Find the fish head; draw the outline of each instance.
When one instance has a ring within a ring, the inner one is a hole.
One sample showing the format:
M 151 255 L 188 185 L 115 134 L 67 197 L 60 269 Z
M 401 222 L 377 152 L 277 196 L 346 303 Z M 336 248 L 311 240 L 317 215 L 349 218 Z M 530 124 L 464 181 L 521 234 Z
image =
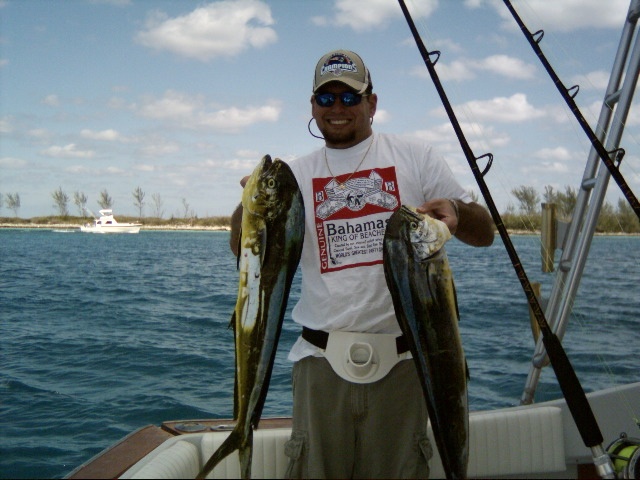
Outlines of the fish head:
M 395 231 L 398 239 L 402 239 L 408 243 L 415 259 L 419 261 L 425 260 L 431 257 L 441 249 L 447 241 L 451 238 L 451 234 L 446 224 L 439 220 L 433 218 L 428 215 L 417 212 L 414 207 L 404 205 L 392 215 L 387 226 L 387 230 Z
M 243 208 L 252 214 L 262 217 L 267 221 L 278 217 L 288 209 L 291 197 L 299 190 L 294 176 L 289 166 L 277 157 L 274 161 L 269 155 L 265 155 L 262 159 L 249 178 L 245 186 L 242 199 Z

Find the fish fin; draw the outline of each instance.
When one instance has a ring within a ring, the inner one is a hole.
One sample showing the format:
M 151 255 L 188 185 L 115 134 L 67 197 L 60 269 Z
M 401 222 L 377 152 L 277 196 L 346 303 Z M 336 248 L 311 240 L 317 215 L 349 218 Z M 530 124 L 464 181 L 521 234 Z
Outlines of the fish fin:
M 234 361 L 234 407 L 233 418 L 236 419 L 238 418 L 239 409 L 238 392 L 239 392 L 238 387 L 237 362 L 237 354 Z M 231 318 L 228 328 L 233 329 L 234 333 L 234 352 L 236 349 L 237 342 L 235 333 L 236 327 L 236 312 L 234 311 Z
M 266 254 L 268 249 L 267 246 L 268 237 L 267 230 L 268 229 L 264 228 L 260 230 L 259 235 L 260 239 L 259 244 L 261 249 L 260 252 L 260 256 L 261 266 L 264 266 L 266 259 Z
M 240 447 L 239 451 L 239 455 L 241 475 L 243 479 L 250 479 L 251 477 L 252 460 L 253 440 L 253 431 L 254 430 L 250 429 L 247 435 L 247 441 L 245 447 Z
M 460 317 L 458 304 L 457 295 L 457 291 L 455 285 L 455 283 L 452 278 L 452 288 L 454 300 L 456 315 L 458 322 L 460 321 Z
M 237 247 L 237 253 L 236 257 L 237 263 L 237 270 L 241 269 L 240 268 L 241 248 L 242 233 L 242 229 L 241 227 L 238 234 Z

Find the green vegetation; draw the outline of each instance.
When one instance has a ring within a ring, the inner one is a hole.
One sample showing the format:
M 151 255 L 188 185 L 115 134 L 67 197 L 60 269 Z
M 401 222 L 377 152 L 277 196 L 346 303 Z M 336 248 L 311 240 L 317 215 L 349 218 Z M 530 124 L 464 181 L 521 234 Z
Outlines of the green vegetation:
M 541 218 L 540 197 L 533 187 L 521 186 L 511 192 L 520 204 L 517 211 L 511 204 L 506 212 L 501 215 L 504 225 L 511 231 L 539 231 L 541 224 Z M 626 199 L 620 198 L 615 208 L 609 201 L 603 204 L 596 227 L 597 233 L 626 234 L 640 234 L 640 221 Z M 564 192 L 555 191 L 552 186 L 546 186 L 543 199 L 545 203 L 552 203 L 556 205 L 558 221 L 569 222 L 577 200 L 577 190 L 566 186 Z

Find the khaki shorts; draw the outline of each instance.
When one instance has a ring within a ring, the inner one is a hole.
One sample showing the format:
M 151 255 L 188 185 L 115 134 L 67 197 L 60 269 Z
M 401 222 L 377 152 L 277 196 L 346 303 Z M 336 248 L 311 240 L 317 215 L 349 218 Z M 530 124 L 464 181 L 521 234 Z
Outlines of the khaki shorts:
M 287 478 L 429 478 L 428 460 L 432 457 L 432 449 L 426 434 L 428 412 L 413 360 L 405 360 L 398 363 L 386 377 L 374 383 L 358 384 L 347 382 L 334 373 L 327 360 L 321 357 L 306 357 L 293 365 L 293 427 L 291 439 L 286 443 L 286 453 L 290 460 Z

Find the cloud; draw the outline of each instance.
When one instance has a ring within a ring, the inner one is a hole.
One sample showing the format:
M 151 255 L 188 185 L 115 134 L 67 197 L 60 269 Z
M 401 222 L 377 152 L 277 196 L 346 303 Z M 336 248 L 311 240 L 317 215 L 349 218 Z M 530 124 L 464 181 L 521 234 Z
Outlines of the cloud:
M 501 147 L 506 145 L 510 142 L 510 138 L 506 133 L 496 131 L 494 127 L 484 125 L 474 122 L 461 122 L 460 126 L 466 138 L 476 155 L 482 155 L 489 149 L 495 147 Z M 426 130 L 419 130 L 412 133 L 410 135 L 424 140 L 435 145 L 439 145 L 439 149 L 443 152 L 460 151 L 460 146 L 459 141 L 451 124 L 448 122 Z
M 12 132 L 13 128 L 10 117 L 6 116 L 1 118 L 0 119 L 0 133 L 7 134 Z
M 446 81 L 460 81 L 469 80 L 475 78 L 476 76 L 473 70 L 473 66 L 469 62 L 456 60 L 448 64 L 438 62 L 436 69 L 439 79 Z M 428 77 L 429 75 L 428 70 L 422 66 L 416 71 L 419 76 L 423 76 Z
M 333 7 L 335 12 L 333 16 L 319 16 L 312 19 L 313 23 L 319 26 L 325 26 L 332 25 L 340 27 L 348 27 L 358 32 L 370 30 L 387 24 L 389 20 L 400 17 L 402 12 L 396 3 L 388 0 L 336 0 Z M 419 6 L 413 4 L 408 7 L 414 18 L 427 17 L 438 7 L 438 0 L 427 0 L 420 3 Z
M 54 158 L 91 158 L 95 156 L 95 152 L 91 150 L 78 150 L 77 145 L 72 143 L 64 146 L 52 146 L 40 152 L 42 155 Z
M 12 169 L 10 168 L 16 169 L 24 167 L 27 165 L 27 162 L 23 159 L 12 157 L 0 157 L 0 164 L 3 168 Z
M 572 157 L 570 152 L 564 147 L 558 147 L 554 148 L 544 148 L 537 151 L 533 154 L 536 158 L 557 160 L 560 161 L 566 161 L 571 160 Z
M 96 4 L 104 4 L 116 6 L 120 7 L 124 6 L 128 6 L 132 4 L 132 0 L 89 0 L 89 3 Z
M 570 83 L 567 83 L 568 88 L 574 85 L 579 85 L 581 89 L 594 90 L 606 90 L 609 81 L 610 73 L 602 70 L 595 71 L 582 75 L 573 76 Z
M 516 5 L 516 10 L 526 23 L 525 13 L 534 12 L 531 17 L 538 25 L 529 26 L 534 31 L 541 27 L 558 32 L 569 32 L 580 29 L 597 28 L 620 28 L 625 19 L 629 6 L 628 0 L 545 0 L 528 0 L 528 10 Z M 517 28 L 512 16 L 504 7 L 503 2 L 491 0 L 490 3 L 505 21 L 505 26 L 510 29 Z
M 185 15 L 172 18 L 161 12 L 156 12 L 148 21 L 145 30 L 139 32 L 135 38 L 141 45 L 161 51 L 169 51 L 181 56 L 205 62 L 218 57 L 231 57 L 250 47 L 261 48 L 277 41 L 277 33 L 269 26 L 274 23 L 269 6 L 259 0 L 242 0 L 236 1 L 224 0 L 199 7 Z
M 517 58 L 504 55 L 493 55 L 480 60 L 475 60 L 463 58 L 447 63 L 440 61 L 436 62 L 436 70 L 440 79 L 446 81 L 464 81 L 471 80 L 477 77 L 477 71 L 487 71 L 508 78 L 522 80 L 533 78 L 536 68 L 533 64 L 528 64 Z M 428 71 L 423 65 L 413 68 L 411 73 L 417 76 L 426 78 L 429 77 Z
M 250 106 L 243 108 L 233 106 L 212 111 L 207 106 L 202 96 L 190 96 L 186 94 L 170 90 L 160 98 L 146 98 L 141 105 L 134 106 L 138 113 L 145 117 L 170 122 L 182 128 L 199 129 L 204 128 L 232 132 L 236 132 L 253 124 L 263 122 L 274 122 L 278 120 L 281 109 L 280 105 L 275 102 L 260 106 Z
M 146 156 L 155 157 L 175 154 L 180 151 L 180 147 L 177 143 L 168 141 L 157 143 L 150 143 L 145 146 L 141 147 L 138 152 Z
M 87 129 L 83 129 L 80 133 L 83 138 L 94 140 L 111 141 L 115 141 L 122 140 L 122 136 L 116 131 L 112 129 L 110 129 L 99 131 L 95 131 Z
M 148 98 L 143 100 L 143 104 L 139 107 L 138 111 L 142 116 L 155 119 L 187 119 L 193 116 L 195 111 L 199 108 L 203 101 L 202 98 L 195 97 L 171 90 L 167 90 L 161 99 Z
M 517 93 L 509 97 L 496 97 L 490 100 L 469 101 L 460 108 L 469 111 L 472 117 L 481 120 L 485 120 L 503 122 L 523 122 L 546 115 L 543 110 L 537 109 L 528 102 L 525 94 Z
M 60 102 L 58 96 L 53 94 L 50 94 L 45 97 L 42 101 L 43 104 L 53 107 L 56 107 L 60 105 Z
M 517 58 L 506 56 L 508 55 L 492 55 L 478 62 L 474 62 L 475 68 L 482 70 L 488 70 L 508 78 L 519 79 L 528 79 L 533 78 L 536 69 L 533 65 L 528 64 Z

